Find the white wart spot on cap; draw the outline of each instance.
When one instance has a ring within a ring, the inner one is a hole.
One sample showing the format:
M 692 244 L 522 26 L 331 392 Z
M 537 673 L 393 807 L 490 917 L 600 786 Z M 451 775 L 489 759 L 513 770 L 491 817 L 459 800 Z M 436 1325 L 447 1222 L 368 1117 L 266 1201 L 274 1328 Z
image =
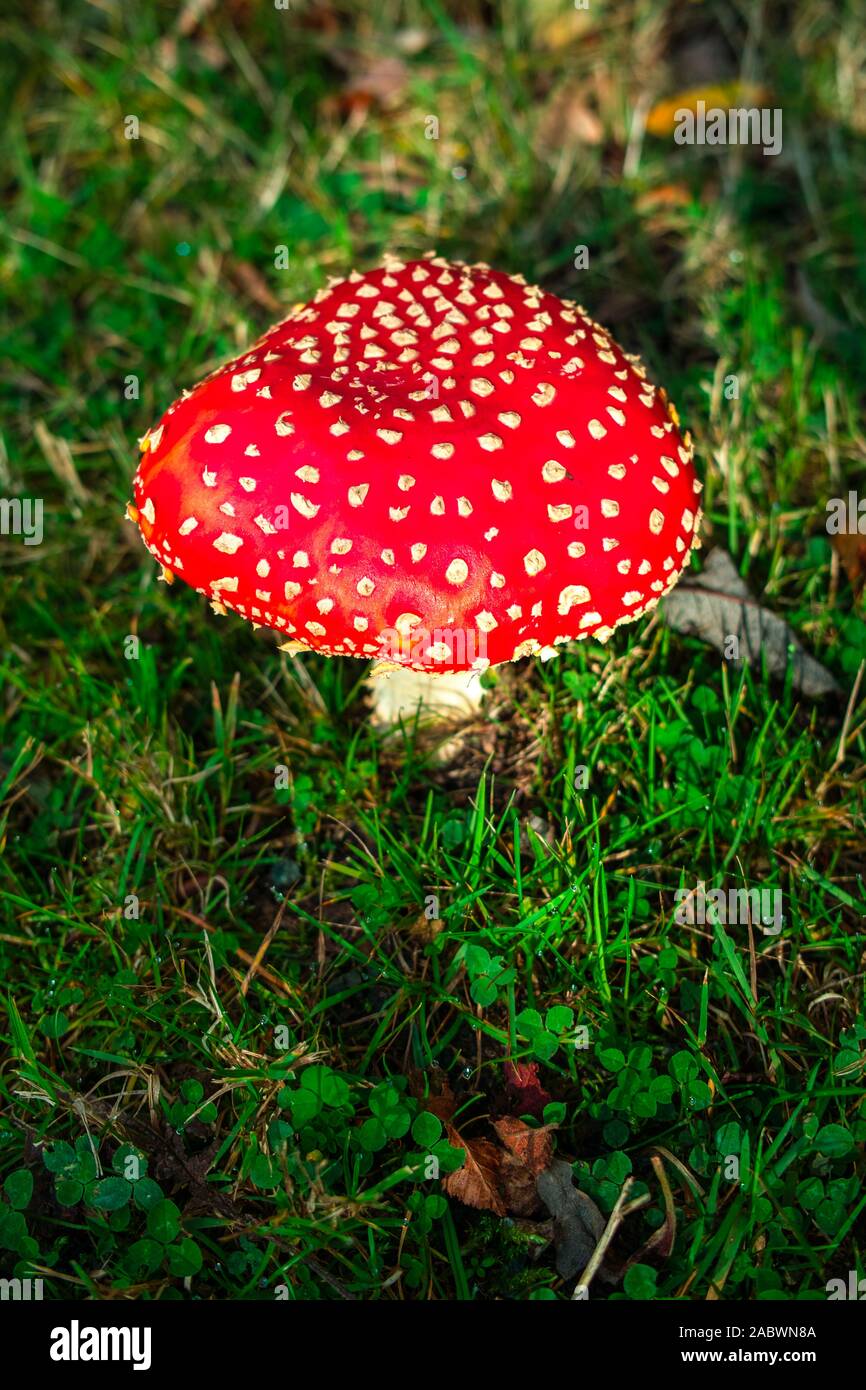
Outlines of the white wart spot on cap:
M 320 509 L 320 504 L 315 504 L 301 494 L 293 491 L 290 495 L 290 501 L 297 511 L 307 519 L 313 519 L 317 514 Z
M 205 442 L 212 444 L 219 444 L 225 441 L 231 433 L 231 427 L 223 423 L 212 425 L 205 433 Z
M 564 617 L 573 606 L 589 602 L 591 598 L 590 590 L 582 585 L 567 585 L 561 591 L 558 598 L 557 612 Z
M 222 553 L 233 555 L 240 549 L 243 544 L 243 539 L 233 534 L 222 532 L 213 542 L 213 547 Z
M 497 451 L 503 447 L 503 440 L 497 435 L 489 432 L 479 436 L 478 441 L 480 447 L 486 451 L 491 452 Z
M 532 394 L 532 399 L 535 404 L 540 407 L 545 407 L 551 404 L 556 396 L 556 391 L 554 386 L 549 383 L 543 382 L 538 385 L 536 392 Z
M 257 368 L 253 368 L 246 371 L 236 373 L 232 375 L 230 384 L 233 392 L 239 392 L 245 389 L 249 385 L 258 380 L 261 374 L 261 369 Z
M 550 459 L 546 461 L 542 469 L 542 476 L 544 481 L 548 483 L 556 483 L 563 480 L 567 475 L 567 470 L 558 461 Z

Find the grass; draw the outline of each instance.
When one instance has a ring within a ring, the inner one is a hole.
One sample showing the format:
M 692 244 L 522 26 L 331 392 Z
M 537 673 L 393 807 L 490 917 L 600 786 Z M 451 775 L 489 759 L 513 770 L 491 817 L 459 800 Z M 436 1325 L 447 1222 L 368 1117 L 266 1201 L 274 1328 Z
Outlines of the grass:
M 537 1063 L 558 1151 L 606 1216 L 629 1175 L 636 1204 L 615 1240 L 619 1259 L 639 1256 L 622 1285 L 593 1285 L 593 1298 L 825 1298 L 827 1279 L 864 1271 L 864 691 L 845 709 L 866 649 L 863 609 L 825 533 L 826 499 L 863 486 L 866 74 L 854 6 L 595 4 L 587 15 L 542 2 L 451 6 L 433 0 L 378 5 L 216 6 L 184 33 L 173 5 L 74 2 L 0 24 L 4 116 L 2 492 L 45 499 L 44 543 L 1 538 L 0 957 L 3 979 L 0 1274 L 39 1272 L 49 1298 L 536 1299 L 570 1296 L 542 1229 L 463 1205 L 417 1171 L 433 1153 L 443 1174 L 461 1160 L 430 1107 L 447 1080 L 464 1140 L 490 1136 L 489 1117 L 521 1110 L 504 1063 Z M 280 656 L 268 634 L 214 616 L 192 590 L 166 588 L 123 517 L 139 437 L 176 395 L 339 272 L 372 264 L 386 247 L 417 255 L 432 247 L 518 271 L 583 301 L 669 390 L 695 439 L 707 506 L 705 542 L 729 547 L 750 586 L 836 675 L 843 697 L 816 707 L 754 667 L 741 672 L 654 618 L 544 664 L 523 662 L 490 678 L 489 719 L 449 767 L 410 729 L 393 748 L 369 727 L 355 663 Z M 704 81 L 707 52 L 723 71 L 766 83 L 785 116 L 785 154 L 699 149 L 634 131 L 633 111 Z M 676 921 L 675 893 L 697 884 L 782 891 L 783 932 Z M 404 64 L 390 93 L 350 99 L 345 69 L 356 75 L 381 51 Z M 672 1252 L 646 1246 L 676 1223 Z M 589 269 L 574 270 L 575 245 L 589 248 Z M 574 118 L 592 138 L 561 138 Z

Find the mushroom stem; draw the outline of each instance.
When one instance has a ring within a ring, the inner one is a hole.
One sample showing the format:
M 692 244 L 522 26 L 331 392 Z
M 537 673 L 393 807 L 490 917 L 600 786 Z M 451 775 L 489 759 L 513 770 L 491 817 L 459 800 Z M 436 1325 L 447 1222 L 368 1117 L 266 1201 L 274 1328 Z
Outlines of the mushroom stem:
M 426 673 L 381 663 L 373 668 L 364 683 L 368 694 L 372 723 L 382 729 L 396 729 L 401 721 L 410 725 L 418 715 L 421 724 L 456 725 L 470 721 L 478 715 L 484 693 L 478 672 L 460 672 Z

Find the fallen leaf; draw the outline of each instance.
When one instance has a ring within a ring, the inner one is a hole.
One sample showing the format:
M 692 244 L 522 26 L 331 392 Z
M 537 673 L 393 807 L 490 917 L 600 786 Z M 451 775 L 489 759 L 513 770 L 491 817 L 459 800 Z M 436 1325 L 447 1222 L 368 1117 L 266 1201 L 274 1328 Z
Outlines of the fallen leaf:
M 692 200 L 692 194 L 686 186 L 680 183 L 666 183 L 646 190 L 635 198 L 635 208 L 641 212 L 649 212 L 664 208 L 684 207 L 689 205 Z
M 439 918 L 428 918 L 425 913 L 420 913 L 408 927 L 408 934 L 410 938 L 422 944 L 430 944 L 444 928 L 444 921 Z
M 542 1118 L 545 1105 L 550 1103 L 551 1098 L 538 1080 L 539 1067 L 536 1062 L 522 1063 L 514 1063 L 507 1061 L 504 1068 L 507 1086 L 514 1095 L 521 1112 Z
M 553 1156 L 552 1132 L 555 1126 L 549 1125 L 534 1129 L 527 1125 L 522 1120 L 512 1117 L 504 1117 L 493 1124 L 498 1136 L 508 1151 L 533 1174 L 537 1175 L 550 1166 Z
M 563 1279 L 573 1278 L 585 1268 L 605 1228 L 604 1217 L 594 1202 L 575 1186 L 570 1164 L 562 1160 L 555 1160 L 548 1169 L 537 1177 L 536 1184 L 538 1195 L 554 1220 L 554 1237 L 557 1271 Z M 610 1281 L 613 1276 L 605 1270 L 603 1263 L 599 1273 Z
M 838 555 L 854 592 L 855 599 L 859 600 L 866 585 L 866 535 L 840 533 L 832 537 L 832 544 Z
M 535 139 L 536 149 L 542 152 L 553 152 L 558 155 L 566 143 L 575 143 L 595 146 L 603 142 L 604 128 L 598 115 L 587 103 L 585 85 L 571 82 L 561 86 L 549 99 L 539 119 Z
M 464 1149 L 466 1156 L 463 1167 L 446 1175 L 442 1180 L 442 1186 L 447 1193 L 469 1206 L 491 1211 L 501 1216 L 507 1215 L 507 1208 L 499 1189 L 502 1152 L 490 1141 L 483 1139 L 466 1140 L 455 1127 L 449 1123 L 446 1127 L 449 1142 L 452 1146 Z
M 807 653 L 787 623 L 755 600 L 739 575 L 731 557 L 726 551 L 716 548 L 709 552 L 701 574 L 680 582 L 664 602 L 663 611 L 666 622 L 676 631 L 700 637 L 726 656 L 731 637 L 738 638 L 740 658 L 728 658 L 737 666 L 743 660 L 760 663 L 763 658 L 771 675 L 784 676 L 790 660 L 794 687 L 810 698 L 838 692 L 838 685 L 828 670 Z
M 500 1154 L 499 1177 L 499 1187 L 508 1212 L 512 1216 L 526 1218 L 534 1215 L 541 1209 L 536 1187 L 536 1174 L 527 1166 L 511 1153 L 505 1152 Z
M 677 124 L 677 111 L 688 110 L 696 114 L 698 101 L 704 102 L 707 112 L 712 108 L 720 108 L 726 111 L 732 108 L 759 107 L 767 103 L 769 93 L 765 87 L 747 82 L 733 81 L 729 83 L 701 86 L 687 89 L 672 97 L 656 103 L 649 112 L 646 122 L 646 130 L 654 136 L 667 137 L 673 133 Z
M 348 74 L 340 98 L 340 104 L 344 109 L 365 108 L 374 104 L 383 109 L 391 109 L 398 105 L 402 99 L 409 79 L 409 69 L 403 59 L 397 55 L 371 51 L 331 50 L 330 55 Z

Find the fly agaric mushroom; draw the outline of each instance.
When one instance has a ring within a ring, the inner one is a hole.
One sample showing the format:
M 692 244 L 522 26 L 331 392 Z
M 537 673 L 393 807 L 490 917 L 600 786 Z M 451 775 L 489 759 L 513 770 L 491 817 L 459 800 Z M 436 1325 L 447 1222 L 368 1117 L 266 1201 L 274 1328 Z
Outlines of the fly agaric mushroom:
M 592 636 L 605 642 L 617 627 L 645 615 L 675 583 L 696 545 L 700 515 L 692 446 L 665 394 L 580 306 L 481 264 L 452 263 L 432 253 L 418 261 L 387 258 L 382 268 L 332 281 L 249 349 L 181 396 L 143 438 L 130 515 L 168 580 L 177 574 L 224 613 L 227 609 L 291 638 L 284 650 L 370 658 L 422 675 L 467 673 L 535 654 L 547 659 L 563 643 Z

